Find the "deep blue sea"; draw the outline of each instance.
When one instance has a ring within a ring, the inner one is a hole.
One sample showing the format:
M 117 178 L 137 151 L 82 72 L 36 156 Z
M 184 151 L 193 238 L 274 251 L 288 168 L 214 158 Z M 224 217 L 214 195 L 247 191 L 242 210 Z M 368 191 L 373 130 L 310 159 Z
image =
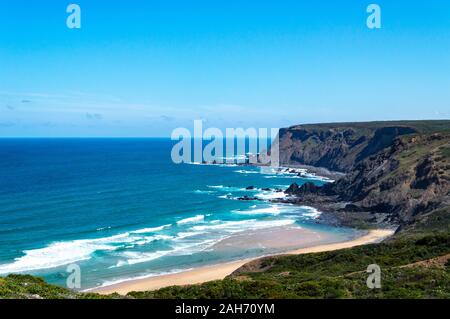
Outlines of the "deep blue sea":
M 302 183 L 310 179 L 269 170 L 262 172 L 256 167 L 179 164 L 172 163 L 170 155 L 173 142 L 168 139 L 0 139 L 0 275 L 11 273 L 28 273 L 41 276 L 53 284 L 65 285 L 68 265 L 74 263 L 80 266 L 82 273 L 82 289 L 90 288 L 130 279 L 180 271 L 204 265 L 274 253 L 273 249 L 258 246 L 251 249 L 235 247 L 224 252 L 213 249 L 216 243 L 237 233 L 249 230 L 263 230 L 273 227 L 295 226 L 329 232 L 339 241 L 356 235 L 353 230 L 318 225 L 315 220 L 319 212 L 309 208 L 258 201 L 237 201 L 236 197 L 246 195 L 266 199 L 282 196 L 284 194 L 260 190 L 264 188 L 286 188 L 293 182 Z M 311 180 L 318 184 L 325 182 L 312 176 Z M 248 185 L 255 185 L 255 190 L 245 190 Z

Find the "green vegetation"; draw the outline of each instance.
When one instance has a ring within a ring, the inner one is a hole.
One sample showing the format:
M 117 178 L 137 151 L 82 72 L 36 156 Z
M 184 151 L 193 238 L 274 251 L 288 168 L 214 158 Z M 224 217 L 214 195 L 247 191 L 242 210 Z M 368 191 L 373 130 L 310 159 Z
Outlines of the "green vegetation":
M 441 235 L 450 234 L 450 206 L 445 208 L 436 210 L 431 213 L 421 216 L 413 223 L 409 225 L 405 226 L 404 231 L 400 233 L 395 237 L 400 238 L 410 238 L 414 239 L 423 234 L 432 235 Z
M 337 251 L 291 256 L 270 257 L 259 260 L 256 264 L 248 265 L 225 280 L 186 287 L 170 287 L 151 292 L 133 292 L 128 295 L 135 298 L 298 298 L 450 298 L 450 208 L 445 208 L 423 216 L 390 239 L 382 243 L 362 246 Z M 379 264 L 382 271 L 382 289 L 368 289 L 366 283 L 367 275 L 366 271 L 368 264 Z M 435 263 L 427 262 L 437 260 Z
M 270 298 L 361 298 L 450 298 L 450 273 L 448 269 L 417 267 L 409 268 L 391 268 L 382 270 L 382 289 L 369 289 L 366 285 L 367 274 L 363 271 L 356 273 L 340 276 L 323 276 L 310 280 L 297 281 L 298 278 L 286 276 L 281 280 L 277 278 L 261 280 L 245 281 L 226 279 L 222 281 L 216 281 L 200 285 L 187 287 L 175 287 L 165 288 L 155 292 L 137 292 L 129 294 L 137 298 L 218 298 L 261 298 L 265 299 Z
M 410 121 L 384 121 L 362 122 L 353 122 L 331 123 L 309 124 L 304 124 L 300 126 L 307 128 L 325 129 L 332 128 L 356 128 L 365 131 L 389 126 L 408 127 L 416 129 L 420 133 L 448 132 L 450 131 L 450 120 L 414 120 Z
M 184 287 L 168 287 L 156 291 L 140 292 L 133 292 L 125 296 L 114 295 L 104 296 L 93 293 L 80 293 L 45 283 L 42 279 L 26 275 L 11 275 L 0 279 L 0 298 L 47 298 L 56 299 L 67 298 L 71 299 L 80 298 L 87 299 L 110 298 L 286 298 L 450 298 L 450 209 L 443 209 L 422 218 L 412 225 L 386 242 L 336 251 L 290 256 L 283 256 L 263 258 L 243 268 L 225 280 Z M 367 266 L 374 263 L 380 265 L 382 272 L 382 289 L 370 289 L 366 287 Z
M 441 147 L 440 154 L 446 158 L 450 158 L 450 147 L 443 147 L 442 149 Z
M 47 298 L 56 299 L 67 298 L 71 299 L 80 298 L 87 299 L 110 298 L 293 298 L 450 298 L 450 209 L 443 209 L 422 217 L 386 242 L 336 251 L 290 256 L 283 256 L 263 258 L 242 268 L 232 276 L 224 280 L 183 287 L 168 287 L 156 291 L 140 292 L 133 292 L 125 296 L 114 295 L 104 296 L 93 293 L 80 293 L 45 283 L 42 279 L 26 275 L 11 275 L 0 279 L 0 298 Z M 380 265 L 382 272 L 382 289 L 370 289 L 366 287 L 367 266 L 374 263 Z
M 104 296 L 89 293 L 85 294 L 78 293 L 74 291 L 53 285 L 46 283 L 43 279 L 27 275 L 10 275 L 0 279 L 0 298 L 7 299 L 72 299 L 81 298 L 85 299 L 96 298 L 94 299 L 104 298 Z M 115 296 L 109 296 L 106 298 L 111 298 Z
M 128 295 L 137 298 L 302 298 L 450 298 L 450 267 L 440 266 L 429 267 L 420 265 L 408 267 L 403 266 L 420 261 L 439 257 L 450 253 L 450 235 L 438 235 L 436 236 L 426 236 L 416 240 L 402 239 L 386 243 L 363 246 L 339 251 L 292 256 L 266 258 L 261 261 L 256 270 L 244 272 L 224 280 L 186 287 L 170 287 L 152 292 L 133 292 Z M 368 265 L 375 263 L 382 268 L 382 289 L 368 289 L 366 283 L 367 275 L 365 271 Z

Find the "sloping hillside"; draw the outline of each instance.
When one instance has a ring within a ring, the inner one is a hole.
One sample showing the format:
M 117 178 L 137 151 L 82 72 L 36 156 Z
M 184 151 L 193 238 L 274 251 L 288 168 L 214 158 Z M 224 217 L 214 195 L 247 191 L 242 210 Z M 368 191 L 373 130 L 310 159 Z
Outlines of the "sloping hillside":
M 301 164 L 322 167 L 335 171 L 350 172 L 357 163 L 391 145 L 395 138 L 403 135 L 414 134 L 431 134 L 437 132 L 450 131 L 450 121 L 394 121 L 390 122 L 370 122 L 348 123 L 314 124 L 300 125 L 280 130 L 280 162 L 285 165 L 297 165 Z
M 224 280 L 184 287 L 169 287 L 154 291 L 129 293 L 128 297 L 141 298 L 248 298 L 256 299 L 261 298 L 450 298 L 450 210 L 446 209 L 422 219 L 383 243 L 368 245 L 328 252 L 299 255 L 267 257 L 256 260 L 245 265 Z M 381 268 L 381 289 L 369 289 L 366 284 L 367 276 L 366 269 L 369 264 L 378 264 Z
M 450 121 L 423 121 L 421 122 L 388 122 L 368 123 L 348 124 L 300 126 L 288 129 L 283 133 L 280 143 L 284 160 L 290 163 L 323 165 L 327 168 L 344 170 L 347 174 L 334 183 L 319 187 L 312 185 L 292 185 L 286 192 L 294 196 L 287 201 L 294 203 L 318 206 L 328 213 L 324 217 L 335 217 L 346 223 L 379 223 L 402 225 L 412 222 L 416 217 L 450 205 Z

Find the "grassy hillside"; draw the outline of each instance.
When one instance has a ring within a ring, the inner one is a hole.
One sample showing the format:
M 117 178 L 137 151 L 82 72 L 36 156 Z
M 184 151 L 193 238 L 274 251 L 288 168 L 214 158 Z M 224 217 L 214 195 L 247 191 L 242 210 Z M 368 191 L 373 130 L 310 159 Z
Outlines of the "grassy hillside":
M 448 230 L 450 223 L 450 215 L 447 211 L 435 215 L 429 220 L 383 243 L 363 246 L 331 252 L 290 256 L 264 258 L 245 266 L 227 279 L 188 287 L 170 287 L 152 292 L 135 292 L 128 295 L 137 298 L 301 298 L 450 298 L 450 234 Z M 382 268 L 382 289 L 369 289 L 366 284 L 367 276 L 366 270 L 368 265 L 376 263 Z
M 279 136 L 280 162 L 287 165 L 309 165 L 326 168 L 333 171 L 352 172 L 357 164 L 391 145 L 399 136 L 409 136 L 438 133 L 450 133 L 450 120 L 430 120 L 428 121 L 386 121 L 309 124 L 292 126 L 281 130 Z
M 0 278 L 0 299 L 76 299 L 80 298 L 85 299 L 91 299 L 114 298 L 116 295 L 107 296 L 103 296 L 96 294 L 79 293 L 68 289 L 46 283 L 43 279 L 27 275 L 7 275 L 9 276 Z
M 283 201 L 294 204 L 307 205 L 320 208 L 324 213 L 322 217 L 331 217 L 338 220 L 344 225 L 355 226 L 378 224 L 404 225 L 412 222 L 422 215 L 450 205 L 450 133 L 445 131 L 450 128 L 450 123 L 445 121 L 422 121 L 413 123 L 399 122 L 366 123 L 364 130 L 371 129 L 371 125 L 376 127 L 372 135 L 362 135 L 358 126 L 335 129 L 345 124 L 336 124 L 335 128 L 325 125 L 320 132 L 308 126 L 300 126 L 287 132 L 282 142 L 284 154 L 291 154 L 290 159 L 302 162 L 311 162 L 329 167 L 343 167 L 348 173 L 335 182 L 314 189 L 308 185 L 290 188 L 290 195 L 295 195 Z M 388 126 L 394 123 L 402 126 Z M 418 133 L 420 129 L 428 133 Z M 404 126 L 410 124 L 406 130 Z
M 399 126 L 397 127 L 408 127 L 416 129 L 418 133 L 430 133 L 439 132 L 450 131 L 450 120 L 404 120 L 402 121 L 383 121 L 361 122 L 351 122 L 329 123 L 310 124 L 296 125 L 289 128 L 290 129 L 296 129 L 300 128 L 311 129 L 324 130 L 333 129 L 352 128 L 361 130 L 366 131 L 372 131 L 379 128 Z

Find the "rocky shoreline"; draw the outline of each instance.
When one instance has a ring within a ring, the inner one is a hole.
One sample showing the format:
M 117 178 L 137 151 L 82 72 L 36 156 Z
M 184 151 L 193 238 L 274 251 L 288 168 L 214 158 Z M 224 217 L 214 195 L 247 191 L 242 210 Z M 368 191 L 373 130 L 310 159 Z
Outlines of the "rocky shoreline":
M 414 224 L 417 219 L 432 213 L 437 210 L 450 206 L 450 121 L 441 121 L 411 121 L 348 123 L 301 125 L 280 130 L 279 139 L 280 167 L 259 166 L 263 170 L 272 170 L 276 173 L 320 180 L 327 183 L 318 186 L 313 183 L 299 184 L 293 183 L 285 192 L 286 196 L 274 198 L 270 202 L 311 206 L 323 212 L 317 221 L 331 224 L 363 228 L 398 227 L 399 231 Z M 248 201 L 262 199 L 252 196 L 243 196 L 236 199 Z M 246 162 L 238 166 L 255 166 Z M 283 190 L 268 190 L 280 193 Z
M 328 169 L 338 169 L 346 173 L 334 182 L 319 186 L 309 182 L 302 185 L 292 184 L 286 191 L 287 197 L 274 202 L 313 206 L 323 212 L 320 219 L 326 222 L 365 228 L 376 227 L 411 227 L 418 219 L 422 218 L 450 205 L 450 121 L 401 121 L 399 122 L 343 123 L 296 126 L 280 132 L 280 152 L 283 162 L 289 165 L 301 162 L 310 165 L 324 165 Z

